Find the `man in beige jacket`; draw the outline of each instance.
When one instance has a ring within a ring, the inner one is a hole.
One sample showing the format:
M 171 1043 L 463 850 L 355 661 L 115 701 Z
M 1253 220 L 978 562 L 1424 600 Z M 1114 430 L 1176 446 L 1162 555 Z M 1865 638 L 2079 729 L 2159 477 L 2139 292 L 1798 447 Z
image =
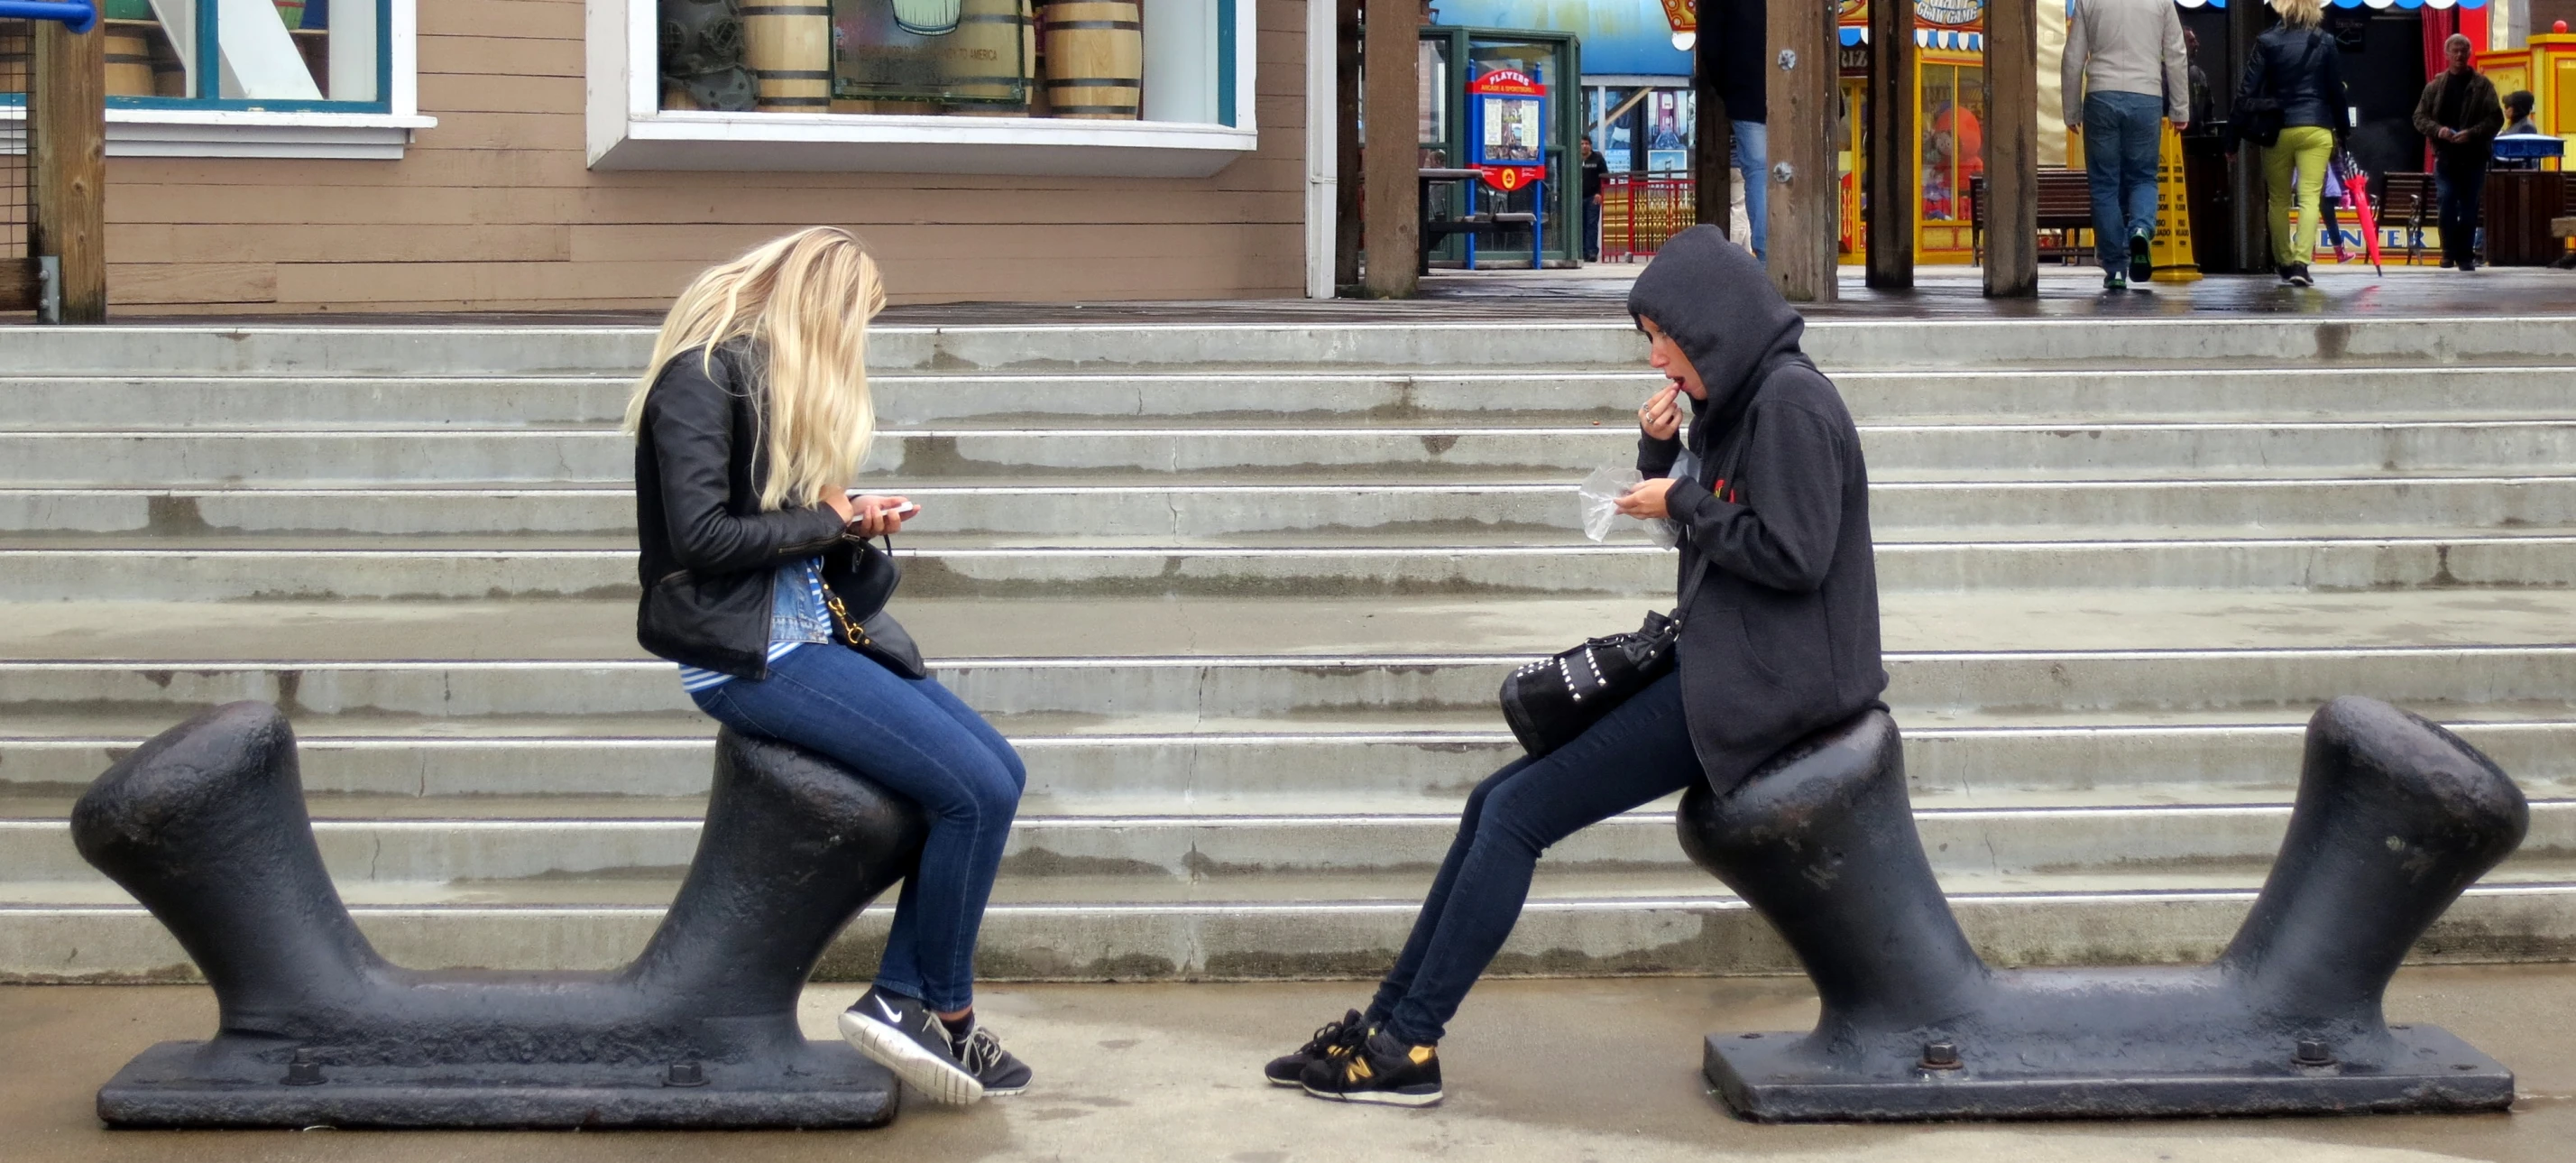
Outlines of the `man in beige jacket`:
M 2074 0 L 2062 64 L 2063 117 L 2071 132 L 2081 126 L 2093 210 L 2098 258 L 2106 273 L 2106 292 L 2146 283 L 2152 274 L 2148 245 L 2156 224 L 2162 119 L 2169 117 L 2178 130 L 2188 125 L 2190 96 L 2183 34 L 2172 0 Z

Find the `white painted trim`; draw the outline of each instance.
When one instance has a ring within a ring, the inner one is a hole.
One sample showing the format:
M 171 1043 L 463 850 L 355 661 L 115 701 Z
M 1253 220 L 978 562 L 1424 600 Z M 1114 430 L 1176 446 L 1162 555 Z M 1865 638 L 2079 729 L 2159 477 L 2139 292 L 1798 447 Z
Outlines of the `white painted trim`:
M 1311 299 L 1331 299 L 1336 292 L 1338 154 L 1337 131 L 1337 5 L 1326 0 L 1308 0 L 1306 31 L 1306 173 L 1305 222 L 1306 294 Z
M 585 0 L 587 158 L 592 169 L 798 171 L 1172 177 L 1202 177 L 1216 173 L 1258 146 L 1253 77 L 1256 58 L 1254 0 L 1240 0 L 1236 35 L 1239 127 L 1203 123 L 1092 121 L 1022 118 L 660 111 L 656 61 L 658 39 L 651 0 Z

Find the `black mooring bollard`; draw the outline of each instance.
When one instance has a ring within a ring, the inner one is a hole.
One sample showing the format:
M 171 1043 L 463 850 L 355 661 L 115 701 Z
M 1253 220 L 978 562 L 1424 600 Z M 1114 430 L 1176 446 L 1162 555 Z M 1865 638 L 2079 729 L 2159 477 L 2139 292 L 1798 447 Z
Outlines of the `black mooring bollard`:
M 214 987 L 222 1014 L 213 1040 L 163 1043 L 139 1055 L 98 1093 L 99 1117 L 113 1127 L 472 1127 L 829 1128 L 881 1126 L 897 1111 L 895 1079 L 839 1041 L 808 1042 L 796 1027 L 796 999 L 808 973 L 842 925 L 916 863 L 925 827 L 915 806 L 806 751 L 725 731 L 718 740 L 713 791 L 698 850 L 679 894 L 641 956 L 615 973 L 411 971 L 384 962 L 355 925 L 324 869 L 302 801 L 292 730 L 273 706 L 249 701 L 213 709 L 157 737 L 104 773 L 73 809 L 72 832 L 82 855 L 136 896 L 178 939 Z
M 1678 825 L 1685 850 L 1772 921 L 1817 984 L 1823 1011 L 1813 1032 L 1710 1034 L 1703 1059 L 1706 1076 L 1734 1111 L 1758 1121 L 1878 1121 L 2502 1110 L 2515 1100 L 2512 1072 L 2441 1028 L 2387 1025 L 2380 1006 L 2387 983 L 2411 945 L 2460 893 L 2520 844 L 2529 818 L 2523 795 L 2493 762 L 2442 728 L 2384 703 L 2347 696 L 2322 707 L 2311 720 L 2299 796 L 2279 859 L 2238 935 L 2216 963 L 2203 967 L 1991 971 L 1970 948 L 1933 877 L 1910 816 L 1897 729 L 1885 712 L 1868 712 L 1789 749 L 1723 798 L 1697 786 L 1683 800 Z

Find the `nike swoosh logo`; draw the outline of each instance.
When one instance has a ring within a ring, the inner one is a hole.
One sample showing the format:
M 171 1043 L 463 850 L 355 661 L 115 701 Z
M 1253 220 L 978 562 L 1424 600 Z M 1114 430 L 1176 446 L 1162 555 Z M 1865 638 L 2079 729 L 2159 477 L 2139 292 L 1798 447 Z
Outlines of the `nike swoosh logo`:
M 879 997 L 875 1003 L 883 1015 L 888 1024 L 901 1028 L 902 1024 L 899 1012 L 889 1005 L 883 997 Z

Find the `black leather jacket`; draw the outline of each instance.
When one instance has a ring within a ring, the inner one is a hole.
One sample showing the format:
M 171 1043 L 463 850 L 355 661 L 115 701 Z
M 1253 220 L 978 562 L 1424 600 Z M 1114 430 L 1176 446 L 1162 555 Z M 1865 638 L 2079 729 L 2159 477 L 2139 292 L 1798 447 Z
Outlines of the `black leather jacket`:
M 2240 104 L 2246 97 L 2269 96 L 2281 102 L 2284 127 L 2329 127 L 2339 138 L 2347 132 L 2346 111 L 2350 103 L 2340 67 L 2340 50 L 2334 38 L 2317 29 L 2298 29 L 2283 23 L 2260 34 L 2248 63 L 2238 98 Z
M 766 677 L 773 571 L 783 564 L 820 554 L 825 557 L 824 580 L 849 600 L 856 543 L 846 535 L 840 517 L 828 507 L 808 506 L 761 513 L 758 501 L 767 468 L 756 354 L 744 346 L 718 347 L 709 375 L 696 348 L 672 358 L 649 392 L 638 442 L 635 471 L 642 593 L 638 615 L 638 643 L 662 658 L 754 680 Z

